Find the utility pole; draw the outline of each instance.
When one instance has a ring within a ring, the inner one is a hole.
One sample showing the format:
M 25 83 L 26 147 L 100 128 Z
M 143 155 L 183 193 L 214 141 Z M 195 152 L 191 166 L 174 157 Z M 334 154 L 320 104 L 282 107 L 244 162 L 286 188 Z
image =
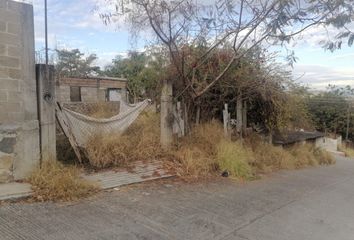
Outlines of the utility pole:
M 44 0 L 44 4 L 45 20 L 45 60 L 46 68 L 48 68 L 48 34 L 47 17 L 47 0 Z

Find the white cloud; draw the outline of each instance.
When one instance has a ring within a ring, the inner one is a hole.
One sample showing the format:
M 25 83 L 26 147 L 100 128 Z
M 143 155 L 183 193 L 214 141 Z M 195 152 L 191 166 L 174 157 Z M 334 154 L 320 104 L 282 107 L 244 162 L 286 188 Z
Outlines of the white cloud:
M 66 36 L 70 35 L 70 31 L 85 30 L 91 34 L 99 31 L 107 32 L 115 30 L 113 26 L 106 26 L 100 18 L 98 13 L 94 11 L 95 6 L 98 1 L 96 0 L 77 0 L 73 1 L 53 0 L 48 0 L 48 25 L 49 35 L 55 35 L 57 41 L 64 41 Z M 43 43 L 44 35 L 44 8 L 43 0 L 33 0 L 34 11 L 35 33 L 36 42 L 39 44 Z M 52 48 L 57 44 L 54 42 L 50 42 L 50 47 Z M 104 0 L 100 0 L 102 5 Z
M 304 46 L 313 48 L 317 49 L 322 47 L 321 41 L 334 40 L 335 40 L 336 35 L 342 30 L 339 30 L 331 26 L 317 25 L 318 26 L 313 26 L 305 30 L 294 38 L 291 42 L 292 47 L 302 47 Z M 350 23 L 352 24 L 347 25 L 347 28 L 353 31 L 354 31 L 354 23 Z
M 324 89 L 330 84 L 334 85 L 343 86 L 349 85 L 354 86 L 354 69 L 350 68 L 337 68 L 319 65 L 295 65 L 293 72 L 294 78 L 302 77 L 298 81 L 312 88 L 320 89 Z
M 332 56 L 327 59 L 329 60 L 345 60 L 352 61 L 354 58 L 354 53 L 343 53 L 343 54 Z

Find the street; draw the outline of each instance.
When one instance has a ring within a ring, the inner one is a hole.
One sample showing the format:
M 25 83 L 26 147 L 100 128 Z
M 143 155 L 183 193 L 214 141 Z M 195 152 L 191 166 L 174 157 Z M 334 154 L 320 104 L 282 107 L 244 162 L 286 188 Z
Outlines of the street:
M 6 203 L 0 206 L 0 240 L 24 239 L 28 240 L 79 239 L 87 240 L 101 239 L 204 239 L 271 240 L 354 240 L 354 160 L 337 157 L 337 164 L 326 167 L 317 167 L 294 171 L 283 171 L 265 176 L 260 180 L 244 183 L 240 183 L 227 178 L 196 183 L 186 183 L 172 179 L 125 187 L 107 192 L 103 192 L 87 199 L 72 203 Z

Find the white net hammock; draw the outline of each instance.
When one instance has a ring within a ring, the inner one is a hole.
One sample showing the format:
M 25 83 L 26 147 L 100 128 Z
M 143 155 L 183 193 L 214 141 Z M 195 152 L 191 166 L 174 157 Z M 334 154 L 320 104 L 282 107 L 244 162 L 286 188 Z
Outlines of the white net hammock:
M 62 113 L 66 116 L 71 132 L 71 134 L 75 137 L 76 143 L 79 146 L 85 148 L 87 141 L 91 138 L 95 136 L 104 134 L 108 134 L 113 132 L 118 134 L 124 132 L 136 119 L 139 115 L 149 104 L 150 100 L 145 100 L 136 104 L 129 104 L 121 100 L 120 103 L 120 113 L 110 118 L 98 119 L 81 114 L 73 111 L 66 108 L 62 108 Z

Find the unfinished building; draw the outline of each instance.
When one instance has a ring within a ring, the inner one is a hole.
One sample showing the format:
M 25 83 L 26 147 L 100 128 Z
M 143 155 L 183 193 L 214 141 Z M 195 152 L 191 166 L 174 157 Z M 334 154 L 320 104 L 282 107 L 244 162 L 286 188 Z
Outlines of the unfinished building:
M 100 77 L 86 77 L 84 78 L 72 77 L 70 78 L 60 78 L 57 82 L 56 93 L 57 97 L 57 101 L 64 103 L 75 102 L 84 102 L 89 103 L 109 101 L 120 101 L 121 97 L 126 98 L 127 79 L 122 78 Z

